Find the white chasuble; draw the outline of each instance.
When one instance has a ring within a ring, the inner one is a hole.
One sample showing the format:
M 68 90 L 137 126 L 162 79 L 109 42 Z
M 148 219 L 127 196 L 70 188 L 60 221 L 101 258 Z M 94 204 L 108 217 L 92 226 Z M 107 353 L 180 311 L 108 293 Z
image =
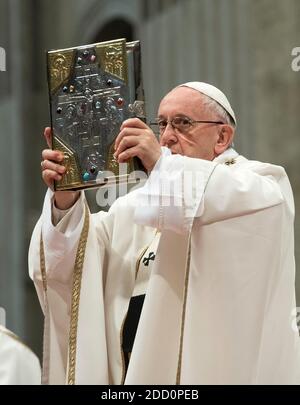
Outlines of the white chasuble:
M 41 384 L 41 370 L 39 361 L 36 355 L 13 333 L 2 326 L 0 326 L 0 385 L 37 385 Z
M 170 156 L 165 151 L 144 186 L 117 200 L 108 212 L 90 215 L 85 209 L 84 194 L 55 227 L 52 223 L 51 192 L 47 192 L 42 215 L 33 234 L 30 248 L 29 265 L 46 318 L 44 364 L 44 381 L 49 383 L 104 384 L 228 384 L 296 384 L 300 382 L 300 343 L 297 329 L 293 329 L 291 316 L 296 307 L 294 287 L 295 276 L 293 234 L 294 207 L 292 194 L 288 179 L 283 169 L 275 165 L 247 160 L 231 149 L 211 162 L 177 155 Z M 158 229 L 160 236 L 146 290 L 127 372 L 122 354 L 122 331 L 131 299 L 137 288 L 137 264 L 146 248 L 155 238 Z M 87 217 L 89 226 L 86 247 L 82 242 Z M 85 251 L 81 270 L 78 250 Z M 41 258 L 41 232 L 44 250 L 44 266 Z M 44 284 L 41 273 L 41 264 L 45 269 Z

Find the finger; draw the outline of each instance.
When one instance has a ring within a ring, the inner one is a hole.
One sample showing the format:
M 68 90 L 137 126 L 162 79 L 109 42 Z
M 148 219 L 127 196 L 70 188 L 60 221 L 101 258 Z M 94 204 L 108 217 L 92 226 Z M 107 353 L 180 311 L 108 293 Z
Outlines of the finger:
M 126 120 L 122 123 L 120 130 L 121 130 L 127 127 L 133 127 L 143 129 L 149 128 L 145 122 L 144 122 L 138 118 L 130 118 Z
M 124 137 L 131 136 L 138 136 L 142 135 L 143 131 L 142 132 L 140 128 L 129 127 L 125 127 L 127 128 L 123 128 L 117 137 L 115 141 L 115 150 L 117 150 L 121 141 Z
M 133 147 L 127 149 L 118 156 L 118 162 L 120 163 L 124 163 L 128 161 L 130 159 L 134 157 L 140 157 L 140 150 L 137 145 Z
M 48 170 L 44 170 L 42 173 L 42 177 L 45 183 L 48 187 L 52 187 L 53 185 L 54 180 L 59 181 L 62 179 L 62 176 L 55 172 L 56 171 Z
M 65 173 L 66 169 L 64 166 L 60 165 L 48 160 L 44 160 L 42 163 L 42 169 L 45 170 L 50 170 L 55 172 L 61 174 Z
M 42 159 L 45 160 L 50 160 L 56 162 L 62 162 L 64 158 L 64 154 L 62 152 L 58 151 L 54 151 L 51 149 L 46 149 L 42 151 Z
M 121 153 L 128 148 L 132 147 L 138 144 L 140 140 L 141 139 L 137 136 L 124 136 L 119 143 L 118 147 L 114 155 L 116 159 L 120 153 Z
M 51 148 L 52 146 L 52 132 L 50 127 L 46 127 L 44 131 L 44 136 L 46 140 L 48 147 Z

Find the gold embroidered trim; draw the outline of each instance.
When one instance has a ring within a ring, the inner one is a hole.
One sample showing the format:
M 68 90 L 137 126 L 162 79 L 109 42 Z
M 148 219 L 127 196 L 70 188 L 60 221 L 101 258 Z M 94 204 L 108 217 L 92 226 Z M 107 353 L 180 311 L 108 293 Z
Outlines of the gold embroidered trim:
M 122 347 L 123 341 L 123 331 L 125 323 L 126 318 L 128 313 L 128 309 L 123 319 L 120 331 L 120 347 L 122 363 L 122 370 L 121 385 L 124 385 L 126 375 L 125 374 L 125 362 L 124 355 Z M 138 273 L 141 260 L 147 250 L 151 245 L 154 241 L 159 231 L 157 230 L 156 229 L 155 235 L 151 242 L 144 247 L 141 251 L 137 259 L 135 269 L 135 280 L 136 280 Z
M 42 277 L 42 282 L 44 294 L 44 319 L 43 342 L 43 346 L 42 369 L 42 376 L 41 381 L 43 385 L 49 384 L 49 361 L 50 363 L 49 354 L 49 343 L 47 343 L 47 335 L 49 332 L 49 315 L 47 295 L 47 281 L 46 272 L 45 259 L 43 239 L 41 230 L 40 239 L 40 269 Z
M 179 351 L 177 367 L 176 380 L 176 385 L 180 385 L 181 371 L 182 358 L 183 344 L 184 330 L 185 318 L 187 298 L 190 269 L 191 246 L 192 228 L 191 229 L 189 233 L 188 246 L 187 258 L 185 272 L 184 295 L 183 307 L 182 312 L 181 327 L 180 338 Z M 220 164 L 216 164 L 215 166 L 209 175 L 207 179 L 206 184 L 204 188 L 203 195 L 204 195 L 208 184 L 211 177 L 218 166 Z
M 43 288 L 45 294 L 47 291 L 47 280 L 46 275 L 45 260 L 44 249 L 42 233 L 41 231 L 40 240 L 40 267 L 41 271 Z
M 188 245 L 188 249 L 186 265 L 185 273 L 184 294 L 184 295 L 181 324 L 180 339 L 179 349 L 178 362 L 176 377 L 176 385 L 180 385 L 181 371 L 182 358 L 183 344 L 184 331 L 185 319 L 186 308 L 187 298 L 188 286 L 190 270 L 191 245 L 191 231 L 189 234 Z
M 82 271 L 89 228 L 89 210 L 86 203 L 85 205 L 85 215 L 83 228 L 81 233 L 76 256 L 73 275 L 72 297 L 71 306 L 71 315 L 69 337 L 69 350 L 68 357 L 69 361 L 68 378 L 68 385 L 75 385 L 76 348 L 77 342 L 77 337 L 78 317 L 80 293 L 81 285 Z M 40 243 L 40 267 L 41 269 L 43 288 L 46 295 L 47 290 L 47 282 L 45 261 L 44 246 L 41 232 Z M 47 301 L 45 296 L 45 306 Z
M 71 316 L 69 338 L 69 359 L 68 378 L 67 380 L 69 385 L 74 385 L 75 383 L 76 356 L 77 342 L 78 314 L 79 310 L 80 293 L 81 289 L 82 272 L 84 261 L 87 241 L 89 229 L 89 210 L 87 204 L 85 204 L 85 215 L 83 228 L 81 233 L 77 251 L 76 256 L 74 269 L 73 276 L 72 299 L 71 306 Z
M 7 329 L 1 325 L 0 326 L 0 333 L 2 333 L 7 336 L 11 338 L 20 344 L 31 352 L 33 353 L 33 351 L 24 343 L 20 337 L 16 335 L 11 331 Z
M 123 331 L 125 323 L 126 318 L 128 313 L 128 310 L 127 310 L 123 319 L 120 331 L 120 348 L 121 354 L 122 368 L 122 372 L 121 381 L 120 385 L 124 385 L 126 375 L 125 372 L 125 360 L 122 346 L 123 344 Z
M 126 375 L 125 374 L 125 362 L 124 355 L 122 347 L 123 343 L 123 331 L 125 323 L 126 318 L 128 313 L 128 309 L 123 319 L 120 331 L 120 346 L 121 354 L 122 366 L 122 370 L 121 385 L 124 385 Z M 147 250 L 149 248 L 150 244 L 143 248 L 136 262 L 135 271 L 135 279 L 137 278 L 140 262 L 143 256 Z
M 140 263 L 142 258 L 146 252 L 147 250 L 153 242 L 153 240 L 150 244 L 143 248 L 136 262 L 135 271 L 135 279 L 136 281 L 139 270 Z

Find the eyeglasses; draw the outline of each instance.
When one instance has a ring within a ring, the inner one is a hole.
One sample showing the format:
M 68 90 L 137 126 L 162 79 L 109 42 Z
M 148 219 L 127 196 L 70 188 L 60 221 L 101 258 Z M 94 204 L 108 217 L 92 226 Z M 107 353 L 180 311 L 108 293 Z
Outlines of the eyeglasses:
M 166 129 L 167 125 L 169 124 L 171 125 L 173 129 L 177 129 L 180 132 L 184 133 L 188 132 L 191 127 L 198 123 L 204 123 L 221 124 L 225 124 L 221 121 L 217 121 L 203 120 L 196 121 L 191 119 L 187 117 L 175 117 L 171 120 L 161 119 L 157 119 L 157 121 L 155 122 L 151 122 L 150 125 L 151 127 L 158 128 L 160 135 L 163 134 Z

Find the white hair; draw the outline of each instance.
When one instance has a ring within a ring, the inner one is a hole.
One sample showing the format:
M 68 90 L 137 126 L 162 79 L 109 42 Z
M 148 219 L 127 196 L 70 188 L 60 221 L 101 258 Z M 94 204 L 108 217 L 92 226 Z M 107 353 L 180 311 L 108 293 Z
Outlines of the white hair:
M 202 93 L 201 93 L 203 100 L 203 106 L 208 109 L 213 111 L 222 122 L 231 126 L 235 129 L 236 125 L 233 119 L 229 113 L 216 101 L 210 97 Z M 234 143 L 232 142 L 228 145 L 228 149 L 234 147 Z
M 232 126 L 235 130 L 236 126 L 236 125 L 233 119 L 227 111 L 216 101 L 210 97 L 202 93 L 201 94 L 201 95 L 203 99 L 203 103 L 204 107 L 216 113 L 217 117 L 226 124 Z

